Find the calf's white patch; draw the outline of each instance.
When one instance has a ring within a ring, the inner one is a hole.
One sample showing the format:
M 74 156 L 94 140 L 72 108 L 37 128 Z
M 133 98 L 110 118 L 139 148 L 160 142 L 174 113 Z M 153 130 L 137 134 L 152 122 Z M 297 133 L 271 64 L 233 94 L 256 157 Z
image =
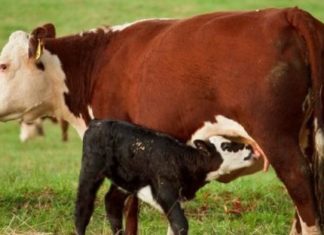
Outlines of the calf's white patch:
M 163 210 L 159 204 L 157 203 L 153 197 L 152 191 L 150 186 L 149 185 L 140 189 L 137 193 L 137 197 L 139 198 L 161 212 L 163 212 Z
M 227 143 L 231 143 L 231 141 L 221 136 L 214 136 L 209 139 L 209 140 L 216 148 L 216 149 L 220 154 L 223 160 L 223 161 L 220 166 L 217 170 L 209 173 L 206 178 L 206 181 L 211 181 L 217 179 L 219 176 L 231 173 L 233 171 L 243 168 L 248 167 L 254 164 L 255 159 L 253 155 L 254 155 L 251 149 L 246 148 L 246 145 L 243 149 L 236 151 L 231 151 L 223 150 L 221 146 L 222 144 Z

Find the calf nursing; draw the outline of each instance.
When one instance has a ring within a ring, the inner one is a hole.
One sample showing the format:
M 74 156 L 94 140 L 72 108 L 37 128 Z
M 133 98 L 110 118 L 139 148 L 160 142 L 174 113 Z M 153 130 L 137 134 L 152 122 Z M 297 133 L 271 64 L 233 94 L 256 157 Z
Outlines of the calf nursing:
M 124 205 L 123 200 L 115 200 L 114 189 L 118 188 L 125 191 L 125 198 L 132 194 L 163 212 L 168 217 L 170 233 L 179 234 L 188 234 L 188 222 L 181 207 L 180 202 L 194 198 L 196 191 L 210 181 L 216 179 L 221 175 L 242 168 L 249 167 L 255 163 L 254 151 L 250 145 L 234 142 L 222 136 L 213 136 L 206 140 L 194 140 L 195 147 L 186 145 L 167 135 L 127 123 L 119 121 L 101 121 L 95 120 L 90 122 L 89 128 L 85 134 L 83 142 L 83 153 L 75 213 L 75 223 L 78 235 L 84 235 L 94 208 L 94 202 L 97 191 L 106 176 L 112 182 L 111 187 L 105 198 L 106 212 L 114 234 L 123 234 L 122 221 L 122 212 Z

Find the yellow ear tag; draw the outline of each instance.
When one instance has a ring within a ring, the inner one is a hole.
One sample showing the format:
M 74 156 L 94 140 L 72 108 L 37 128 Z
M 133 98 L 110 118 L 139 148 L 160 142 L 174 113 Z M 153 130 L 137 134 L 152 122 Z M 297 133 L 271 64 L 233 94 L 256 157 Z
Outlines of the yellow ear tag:
M 39 60 L 39 59 L 41 56 L 43 50 L 43 46 L 41 41 L 42 40 L 38 39 L 38 43 L 36 51 L 35 60 Z

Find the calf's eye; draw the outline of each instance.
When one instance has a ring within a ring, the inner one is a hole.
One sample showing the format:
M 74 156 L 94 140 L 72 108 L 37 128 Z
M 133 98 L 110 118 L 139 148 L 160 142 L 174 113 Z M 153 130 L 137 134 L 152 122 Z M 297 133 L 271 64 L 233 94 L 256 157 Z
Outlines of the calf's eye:
M 231 144 L 227 142 L 225 142 L 221 144 L 221 149 L 224 151 L 228 150 L 227 151 L 230 149 L 231 145 Z
M 221 144 L 221 147 L 223 151 L 233 152 L 237 152 L 243 149 L 244 149 L 245 145 L 241 143 L 233 142 L 226 142 Z

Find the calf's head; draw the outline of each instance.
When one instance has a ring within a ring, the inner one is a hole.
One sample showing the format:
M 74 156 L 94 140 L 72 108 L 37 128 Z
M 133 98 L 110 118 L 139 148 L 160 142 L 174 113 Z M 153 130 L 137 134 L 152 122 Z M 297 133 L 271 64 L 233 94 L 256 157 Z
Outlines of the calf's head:
M 55 66 L 60 68 L 60 63 L 57 57 L 43 48 L 43 43 L 46 38 L 55 38 L 55 27 L 51 24 L 47 24 L 42 27 L 36 28 L 31 34 L 21 31 L 17 31 L 11 34 L 8 41 L 1 51 L 0 60 L 0 121 L 6 121 L 16 119 L 32 120 L 39 116 L 47 115 L 52 109 L 54 97 L 53 87 L 57 87 L 56 81 L 60 76 L 64 82 L 64 75 L 62 71 L 55 70 Z
M 239 176 L 241 176 L 243 172 L 247 170 L 251 170 L 251 167 L 257 165 L 259 156 L 255 154 L 255 152 L 251 145 L 231 140 L 232 139 L 222 136 L 214 136 L 209 138 L 210 143 L 214 145 L 222 160 L 220 167 L 207 175 L 207 180 L 216 180 L 222 182 L 228 182 Z
M 208 155 L 209 157 L 208 167 L 210 171 L 207 176 L 206 181 L 216 180 L 222 182 L 227 182 L 233 179 L 238 172 L 240 176 L 242 171 L 249 169 L 258 162 L 257 159 L 259 156 L 255 154 L 255 152 L 251 145 L 236 141 L 226 137 L 222 136 L 213 136 L 206 140 L 194 140 L 193 142 L 196 148 L 204 155 Z
M 269 163 L 265 154 L 259 145 L 249 134 L 240 123 L 221 115 L 215 116 L 216 122 L 205 122 L 203 126 L 196 131 L 188 142 L 191 146 L 196 139 L 204 140 L 208 140 L 213 143 L 219 152 L 226 161 L 218 172 L 218 177 L 214 177 L 217 181 L 227 183 L 241 176 L 252 174 L 263 169 L 265 171 L 269 168 Z

